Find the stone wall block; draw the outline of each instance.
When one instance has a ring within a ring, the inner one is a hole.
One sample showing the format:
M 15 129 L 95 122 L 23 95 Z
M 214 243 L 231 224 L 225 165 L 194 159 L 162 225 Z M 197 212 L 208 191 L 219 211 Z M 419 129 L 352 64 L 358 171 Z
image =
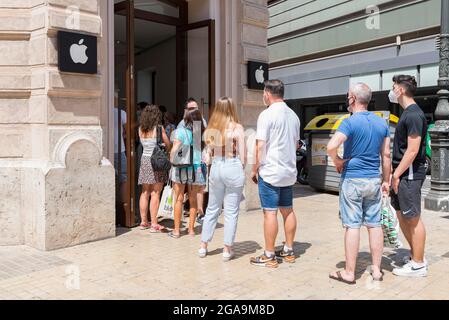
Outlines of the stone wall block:
M 95 15 L 89 15 L 82 12 L 79 13 L 79 26 L 75 25 L 72 21 L 71 16 L 73 13 L 65 8 L 53 8 L 48 11 L 49 26 L 50 30 L 65 30 L 69 31 L 72 30 L 75 32 L 80 32 L 98 35 L 102 34 L 101 33 L 101 28 L 102 22 L 100 17 Z
M 48 123 L 55 125 L 100 125 L 100 98 L 86 98 L 70 97 L 70 92 L 64 92 L 68 96 L 58 96 L 50 97 L 48 103 Z
M 103 159 L 102 151 L 103 139 L 100 123 L 105 75 L 79 75 L 58 72 L 57 31 L 62 30 L 91 34 L 101 37 L 102 27 L 98 0 L 0 0 L 0 146 L 0 245 L 27 245 L 43 250 L 50 250 L 115 236 L 115 172 L 110 162 Z M 79 17 L 79 26 L 75 22 L 75 17 Z
M 55 167 L 49 170 L 45 178 L 45 188 L 46 192 L 45 203 L 45 250 L 52 250 L 71 246 L 115 236 L 115 201 L 112 201 L 115 193 L 115 182 L 113 166 L 109 161 L 102 159 L 101 150 L 90 136 L 79 132 L 62 138 L 55 152 Z
M 89 12 L 94 14 L 98 14 L 98 7 L 99 5 L 98 1 L 106 1 L 104 0 L 49 0 L 48 3 L 52 5 L 64 8 L 70 8 L 68 7 L 77 8 L 81 11 L 84 11 Z
M 20 212 L 20 195 L 21 183 L 20 174 L 21 172 L 19 168 L 2 167 L 0 163 L 0 243 L 3 245 L 20 245 L 22 242 L 22 233 L 21 226 L 22 222 L 18 215 Z

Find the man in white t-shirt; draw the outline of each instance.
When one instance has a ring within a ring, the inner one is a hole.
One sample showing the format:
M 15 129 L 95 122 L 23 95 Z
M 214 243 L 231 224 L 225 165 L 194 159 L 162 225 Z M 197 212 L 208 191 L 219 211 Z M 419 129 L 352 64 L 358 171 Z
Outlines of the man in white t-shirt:
M 297 173 L 296 160 L 296 152 L 300 138 L 300 121 L 295 112 L 288 107 L 284 101 L 284 84 L 279 79 L 265 82 L 264 99 L 265 105 L 269 106 L 259 117 L 257 127 L 256 163 L 253 168 L 252 177 L 253 181 L 258 184 L 260 198 L 265 217 L 264 227 L 266 247 L 264 255 L 250 259 L 252 265 L 274 268 L 278 267 L 277 258 L 289 263 L 295 262 L 295 254 L 293 248 L 297 225 L 297 221 L 293 208 L 293 186 L 296 182 Z M 275 252 L 275 244 L 278 231 L 278 225 L 277 214 L 279 210 L 283 215 L 286 240 L 284 248 L 280 252 Z

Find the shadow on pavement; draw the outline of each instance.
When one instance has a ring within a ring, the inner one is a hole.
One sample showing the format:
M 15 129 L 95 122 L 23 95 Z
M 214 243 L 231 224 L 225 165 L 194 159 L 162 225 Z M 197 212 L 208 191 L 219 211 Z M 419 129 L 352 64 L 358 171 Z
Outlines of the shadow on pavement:
M 131 232 L 132 229 L 120 227 L 117 227 L 116 230 L 116 237 L 119 237 L 126 234 L 127 233 Z
M 170 230 L 172 230 L 174 227 L 174 221 L 172 220 L 167 219 L 160 222 L 160 224 L 164 227 Z M 187 228 L 189 223 L 189 218 L 185 218 L 184 221 L 181 222 L 181 229 Z M 195 232 L 197 235 L 201 234 L 202 229 L 202 225 L 198 225 L 196 222 Z M 224 227 L 225 226 L 221 223 L 217 223 L 216 229 L 220 229 Z
M 235 260 L 251 254 L 256 254 L 258 250 L 263 250 L 263 247 L 258 243 L 254 241 L 244 241 L 235 243 L 234 247 L 235 255 Z M 295 252 L 296 258 L 298 258 L 306 253 L 306 252 L 312 245 L 309 243 L 303 243 L 295 242 L 293 248 Z M 210 256 L 218 255 L 223 253 L 223 248 L 219 248 L 208 253 L 209 257 Z M 280 246 L 275 249 L 280 251 L 284 246 Z
M 406 254 L 409 254 L 409 251 L 404 249 L 399 249 L 396 254 L 392 254 L 388 256 L 383 255 L 381 265 L 381 269 L 385 271 L 392 272 L 393 268 L 392 263 L 394 262 L 395 264 L 399 263 Z M 372 264 L 372 260 L 370 252 L 360 252 L 357 259 L 356 270 L 356 280 L 359 280 L 367 270 Z M 346 265 L 345 261 L 340 261 L 335 267 L 339 269 L 344 269 Z M 394 256 L 394 260 L 391 258 Z
M 295 255 L 297 259 L 299 258 L 306 253 L 307 250 L 312 247 L 312 244 L 310 243 L 306 243 L 294 242 L 293 249 L 295 253 Z M 282 250 L 285 243 L 283 245 L 276 247 L 276 251 L 278 251 Z
M 235 259 L 238 259 L 244 257 L 245 255 L 252 254 L 256 253 L 257 251 L 262 249 L 262 247 L 257 242 L 253 241 L 245 241 L 241 242 L 238 242 L 234 244 Z M 222 254 L 223 252 L 223 248 L 219 248 L 208 253 L 208 255 L 212 256 Z

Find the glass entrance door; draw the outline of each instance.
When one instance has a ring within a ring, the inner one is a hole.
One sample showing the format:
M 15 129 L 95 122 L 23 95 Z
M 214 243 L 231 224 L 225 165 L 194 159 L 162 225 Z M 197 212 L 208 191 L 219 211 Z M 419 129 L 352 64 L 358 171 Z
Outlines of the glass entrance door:
M 185 30 L 187 43 L 187 72 L 188 76 L 187 89 L 189 97 L 193 97 L 198 101 L 202 113 L 205 119 L 209 119 L 210 114 L 215 101 L 215 67 L 214 63 L 215 59 L 214 32 L 215 29 L 213 20 L 207 20 L 193 24 L 187 25 Z
M 177 34 L 177 43 L 178 57 L 177 61 L 178 67 L 178 90 L 177 94 L 179 98 L 178 109 L 178 114 L 183 115 L 183 103 L 187 98 L 191 97 L 198 101 L 201 110 L 205 119 L 208 119 L 212 111 L 215 99 L 215 24 L 214 20 L 205 20 L 190 24 L 186 24 L 179 28 Z
M 124 147 L 122 142 L 118 142 L 118 149 L 114 152 L 119 154 L 118 159 L 115 164 L 118 178 L 117 207 L 117 225 L 124 227 L 131 227 L 135 226 L 135 172 L 135 100 L 134 51 L 134 0 L 119 1 L 115 0 L 115 69 L 116 67 L 115 78 L 116 96 L 118 96 L 118 106 L 116 107 L 118 115 L 115 120 L 116 134 L 116 141 L 124 140 Z M 126 160 L 126 166 L 122 163 Z
M 118 95 L 118 109 L 126 113 L 124 122 L 117 118 L 116 139 L 119 139 L 122 130 L 126 146 L 115 152 L 125 151 L 126 159 L 121 156 L 120 160 L 126 161 L 126 166 L 116 163 L 116 169 L 119 177 L 127 178 L 126 183 L 120 183 L 120 191 L 118 196 L 123 203 L 117 205 L 117 222 L 121 227 L 134 227 L 140 222 L 139 207 L 140 192 L 137 185 L 139 165 L 138 113 L 137 106 L 142 102 L 164 106 L 162 109 L 177 115 L 180 122 L 184 111 L 182 106 L 188 97 L 193 97 L 198 101 L 205 118 L 208 119 L 214 99 L 215 80 L 214 20 L 209 20 L 188 24 L 187 12 L 188 2 L 181 0 L 160 1 L 154 0 L 115 0 L 115 43 L 116 91 Z

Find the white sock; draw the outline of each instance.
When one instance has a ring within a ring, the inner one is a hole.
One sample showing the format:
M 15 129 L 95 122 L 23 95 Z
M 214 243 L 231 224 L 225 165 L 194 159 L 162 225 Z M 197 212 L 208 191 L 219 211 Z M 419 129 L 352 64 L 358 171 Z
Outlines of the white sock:
M 275 252 L 273 252 L 265 251 L 265 256 L 268 258 L 272 258 L 275 254 Z
M 283 252 L 288 252 L 293 250 L 294 249 L 290 248 L 286 245 L 285 245 L 283 250 L 285 251 Z
M 417 261 L 412 260 L 412 267 L 413 267 L 417 269 L 421 268 L 426 267 L 427 263 L 426 265 L 426 262 L 421 263 L 415 262 Z

